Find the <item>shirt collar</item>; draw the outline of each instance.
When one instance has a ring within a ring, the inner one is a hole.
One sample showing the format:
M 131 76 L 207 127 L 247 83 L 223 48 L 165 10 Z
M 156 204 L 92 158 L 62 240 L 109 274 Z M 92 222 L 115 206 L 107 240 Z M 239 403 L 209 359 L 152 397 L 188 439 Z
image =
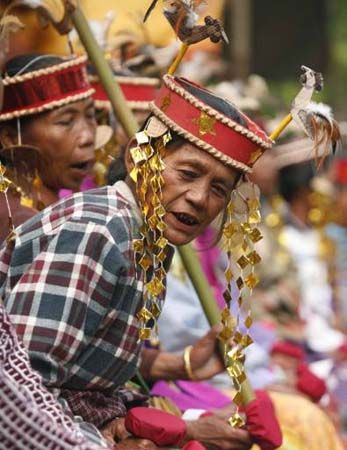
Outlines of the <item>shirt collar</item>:
M 139 225 L 141 225 L 143 221 L 140 209 L 137 203 L 133 193 L 130 188 L 126 183 L 125 181 L 120 180 L 115 183 L 114 186 L 119 193 L 125 198 L 130 205 L 133 212 L 134 212 L 136 220 Z

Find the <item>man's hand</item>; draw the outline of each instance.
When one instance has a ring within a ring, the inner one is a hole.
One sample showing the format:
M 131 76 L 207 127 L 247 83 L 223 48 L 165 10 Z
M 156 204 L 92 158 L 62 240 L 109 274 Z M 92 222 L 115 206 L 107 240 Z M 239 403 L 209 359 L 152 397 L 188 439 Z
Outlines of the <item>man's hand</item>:
M 126 429 L 124 424 L 125 420 L 124 418 L 116 418 L 108 423 L 107 425 L 102 428 L 101 432 L 103 436 L 106 440 L 112 444 L 114 444 L 118 441 L 122 441 L 126 439 L 130 436 L 130 434 Z
M 218 353 L 217 344 L 217 340 L 218 336 L 222 330 L 222 325 L 218 324 L 212 328 L 205 336 L 195 343 L 190 353 L 190 364 L 195 380 L 204 380 L 210 378 L 224 370 L 224 365 Z M 187 379 L 188 375 L 186 371 L 182 355 L 168 352 L 159 352 L 150 368 L 148 376 L 152 381 L 157 380 L 168 380 Z M 143 358 L 146 358 L 146 352 L 143 352 Z
M 225 370 L 223 362 L 218 353 L 217 344 L 217 339 L 222 329 L 222 325 L 218 324 L 211 328 L 211 329 L 206 335 L 196 342 L 191 351 L 190 356 L 190 361 L 193 374 L 195 380 L 204 380 L 209 379 L 215 375 Z
M 129 438 L 125 440 L 116 445 L 115 450 L 158 450 L 159 448 L 154 443 L 149 440 L 145 439 L 141 439 Z
M 111 445 L 115 445 L 114 449 L 125 450 L 158 450 L 159 448 L 151 441 L 146 439 L 142 439 L 132 438 L 130 434 L 126 429 L 124 424 L 125 420 L 124 418 L 117 418 L 108 423 L 101 431 L 103 436 Z
M 249 433 L 245 430 L 232 428 L 226 421 L 214 416 L 208 416 L 192 422 L 186 422 L 187 428 L 187 440 L 197 440 L 207 447 L 210 450 L 248 450 L 253 446 Z

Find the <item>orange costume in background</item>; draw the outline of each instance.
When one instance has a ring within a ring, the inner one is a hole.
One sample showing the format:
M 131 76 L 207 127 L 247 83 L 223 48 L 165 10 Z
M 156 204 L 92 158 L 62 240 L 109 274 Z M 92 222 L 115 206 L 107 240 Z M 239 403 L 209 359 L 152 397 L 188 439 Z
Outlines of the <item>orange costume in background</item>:
M 146 43 L 150 43 L 160 46 L 164 46 L 176 39 L 174 32 L 163 16 L 161 8 L 155 8 L 148 22 L 142 26 L 141 24 L 145 12 L 150 3 L 150 0 L 146 1 L 140 0 L 101 0 L 81 0 L 80 4 L 88 20 L 101 21 L 104 19 L 106 14 L 110 11 L 114 12 L 115 16 L 110 28 L 110 36 L 120 32 L 129 32 L 139 36 Z M 64 55 L 69 53 L 67 38 L 59 35 L 57 31 L 50 25 L 44 28 L 40 27 L 36 11 L 23 7 L 19 7 L 11 11 L 16 14 L 25 26 L 23 30 L 19 31 L 11 38 L 10 57 L 20 54 L 36 52 L 43 53 L 53 53 L 57 55 Z M 208 5 L 206 14 L 210 15 L 216 18 L 221 18 L 225 0 L 215 0 Z M 216 45 L 206 40 L 194 46 L 194 50 L 203 48 L 209 50 L 213 48 L 216 52 Z M 3 11 L 4 7 L 0 5 L 0 15 Z

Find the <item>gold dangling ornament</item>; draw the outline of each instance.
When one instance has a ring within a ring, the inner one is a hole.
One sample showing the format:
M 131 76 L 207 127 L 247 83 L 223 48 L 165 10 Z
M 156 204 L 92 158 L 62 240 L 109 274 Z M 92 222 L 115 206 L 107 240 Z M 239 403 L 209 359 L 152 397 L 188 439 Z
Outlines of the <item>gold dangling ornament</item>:
M 252 322 L 251 312 L 249 304 L 243 320 L 240 315 L 244 307 L 244 300 L 251 295 L 252 291 L 259 281 L 255 273 L 255 266 L 262 260 L 253 245 L 263 237 L 257 227 L 261 220 L 260 209 L 260 195 L 259 188 L 245 177 L 243 177 L 236 188 L 232 193 L 227 209 L 227 219 L 223 229 L 223 247 L 228 256 L 228 264 L 225 272 L 226 288 L 223 294 L 226 304 L 222 312 L 222 319 L 223 329 L 221 335 L 225 350 L 224 354 L 227 370 L 233 382 L 236 393 L 233 400 L 238 408 L 241 404 L 241 385 L 246 379 L 244 368 L 245 355 L 244 350 L 253 342 L 249 332 Z M 232 280 L 236 283 L 238 290 L 238 310 L 236 318 L 231 314 L 230 309 L 233 301 L 232 294 Z M 240 427 L 245 424 L 237 409 L 236 413 L 228 420 L 233 427 Z
M 8 219 L 9 233 L 6 239 L 7 243 L 8 242 L 14 241 L 16 237 L 16 233 L 13 221 L 12 214 L 8 198 L 7 192 L 12 183 L 6 176 L 5 178 L 5 168 L 0 162 L 0 193 L 3 193 L 5 198 L 6 205 L 8 213 Z
M 166 272 L 164 265 L 167 254 L 168 242 L 163 234 L 166 228 L 164 221 L 165 210 L 161 202 L 161 192 L 163 184 L 162 172 L 165 166 L 163 159 L 165 152 L 165 147 L 171 138 L 169 130 L 156 117 L 151 117 L 146 126 L 145 130 L 136 134 L 137 146 L 129 150 L 134 164 L 134 168 L 129 175 L 136 184 L 136 190 L 143 219 L 143 223 L 140 229 L 140 238 L 134 240 L 133 244 L 135 255 L 135 263 L 141 267 L 144 279 L 143 305 L 137 316 L 141 324 L 139 336 L 140 340 L 157 339 L 157 320 L 161 311 L 161 296 L 164 292 Z
M 41 196 L 43 185 L 42 179 L 40 177 L 37 171 L 36 170 L 36 174 L 32 184 L 34 191 L 34 196 L 36 197 L 35 204 L 36 208 L 38 211 L 42 211 L 45 207 L 45 205 L 43 201 Z

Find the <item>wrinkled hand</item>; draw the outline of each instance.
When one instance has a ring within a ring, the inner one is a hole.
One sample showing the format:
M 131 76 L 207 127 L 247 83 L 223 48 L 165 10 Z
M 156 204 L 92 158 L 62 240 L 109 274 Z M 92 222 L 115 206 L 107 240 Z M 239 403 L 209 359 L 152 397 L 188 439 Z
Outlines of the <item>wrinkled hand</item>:
M 211 328 L 211 330 L 194 345 L 190 355 L 191 367 L 194 375 L 194 379 L 201 380 L 209 379 L 215 375 L 224 371 L 225 367 L 219 355 L 217 345 L 217 340 L 218 336 L 222 330 L 222 325 L 218 324 Z
M 197 421 L 187 422 L 187 435 L 188 439 L 197 440 L 207 447 L 210 450 L 248 450 L 253 446 L 249 433 L 245 430 L 232 428 L 226 421 L 214 416 L 210 416 L 201 418 Z
M 102 428 L 101 432 L 103 436 L 106 440 L 112 444 L 114 444 L 118 441 L 122 441 L 126 439 L 130 436 L 130 434 L 126 429 L 124 424 L 125 420 L 124 418 L 118 418 L 111 421 L 105 426 Z
M 145 439 L 141 439 L 129 438 L 125 440 L 116 445 L 115 450 L 158 450 L 159 448 L 154 443 L 149 440 Z

